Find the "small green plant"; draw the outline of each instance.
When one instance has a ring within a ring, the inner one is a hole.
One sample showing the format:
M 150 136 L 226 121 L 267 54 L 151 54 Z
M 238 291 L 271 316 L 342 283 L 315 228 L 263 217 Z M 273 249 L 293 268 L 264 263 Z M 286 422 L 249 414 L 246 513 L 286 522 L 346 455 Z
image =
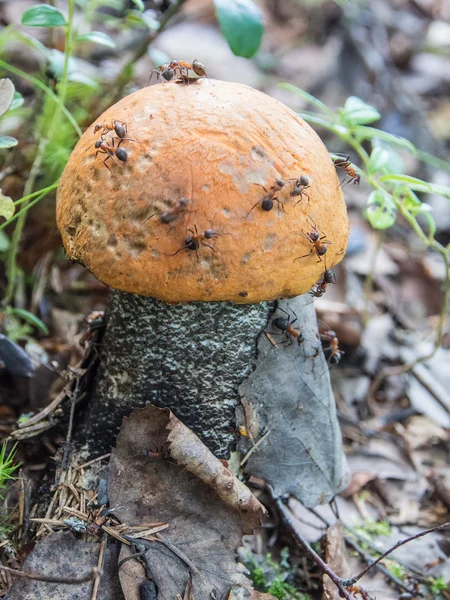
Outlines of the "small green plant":
M 448 581 L 447 583 L 442 575 L 441 577 L 437 578 L 431 578 L 430 581 L 431 587 L 431 591 L 434 596 L 438 596 L 442 593 L 440 592 L 448 591 L 449 587 Z
M 354 528 L 355 530 L 360 536 L 365 538 L 370 541 L 373 539 L 373 536 L 390 536 L 392 532 L 391 526 L 388 522 L 384 520 L 380 521 L 375 521 L 371 519 L 367 519 L 359 526 Z
M 21 464 L 14 464 L 17 448 L 16 444 L 7 454 L 7 445 L 5 441 L 2 445 L 0 452 L 0 490 L 5 487 L 5 483 L 9 480 L 14 479 L 13 474 L 20 465 Z
M 254 555 L 249 551 L 244 562 L 249 571 L 251 580 L 258 591 L 269 593 L 280 600 L 310 600 L 310 596 L 299 592 L 288 580 L 293 578 L 295 570 L 289 563 L 289 551 L 287 547 L 281 551 L 279 563 L 275 562 L 270 553 L 264 556 Z

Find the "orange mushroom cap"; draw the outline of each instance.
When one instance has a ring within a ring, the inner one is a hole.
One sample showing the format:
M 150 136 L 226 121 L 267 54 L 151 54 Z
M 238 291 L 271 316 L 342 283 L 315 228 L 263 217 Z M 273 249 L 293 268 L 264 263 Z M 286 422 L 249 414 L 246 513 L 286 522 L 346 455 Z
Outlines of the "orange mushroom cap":
M 145 88 L 124 98 L 110 108 L 85 132 L 72 153 L 61 179 L 57 197 L 57 221 L 67 255 L 87 266 L 99 280 L 116 289 L 159 299 L 170 303 L 196 301 L 230 301 L 248 303 L 299 295 L 309 290 L 324 272 L 342 259 L 346 250 L 349 228 L 346 209 L 337 174 L 327 150 L 318 136 L 301 118 L 280 102 L 245 85 L 202 79 L 185 86 L 172 82 Z M 126 161 L 96 150 L 95 144 L 102 138 L 109 145 L 126 151 Z M 314 224 L 327 249 L 320 259 L 312 245 L 306 236 L 314 230 Z M 114 124 L 114 120 L 126 125 L 126 139 L 120 139 L 113 129 L 103 134 L 97 123 Z M 308 176 L 310 186 L 303 190 L 306 194 L 293 196 L 296 177 Z M 262 210 L 262 199 L 268 196 L 274 200 L 273 209 Z M 280 190 L 271 194 L 280 179 L 285 183 Z

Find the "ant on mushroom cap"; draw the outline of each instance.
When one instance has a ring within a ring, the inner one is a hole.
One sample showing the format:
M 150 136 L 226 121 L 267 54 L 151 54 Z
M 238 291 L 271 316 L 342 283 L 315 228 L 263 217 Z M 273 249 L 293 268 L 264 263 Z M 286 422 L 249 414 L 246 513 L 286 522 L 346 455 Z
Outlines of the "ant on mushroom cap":
M 296 206 L 303 198 L 304 193 L 307 198 L 309 202 L 309 196 L 304 190 L 310 187 L 310 178 L 304 175 L 301 176 L 294 178 L 289 179 L 289 181 L 294 181 L 293 186 L 290 195 L 291 197 L 300 196 L 300 199 L 293 205 Z
M 328 284 L 336 284 L 336 278 L 334 273 L 332 269 L 326 269 L 324 272 L 322 281 L 317 284 L 316 288 L 311 290 L 309 293 L 314 297 L 321 297 L 325 294 L 326 290 Z
M 156 73 L 159 82 L 168 81 L 172 80 L 177 73 L 177 70 L 182 79 L 189 83 L 189 70 L 193 71 L 198 77 L 207 77 L 205 66 L 201 62 L 196 59 L 194 59 L 192 63 L 181 61 L 173 60 L 169 63 L 165 63 L 151 71 L 149 81 L 149 85 L 153 74 Z
M 217 252 L 210 244 L 206 244 L 204 240 L 217 239 L 220 234 L 216 230 L 212 229 L 206 229 L 203 233 L 199 233 L 196 224 L 193 229 L 188 228 L 189 235 L 186 236 L 184 241 L 185 245 L 180 248 L 174 253 L 167 256 L 174 256 L 183 250 L 195 251 L 198 262 L 199 259 L 198 251 L 201 245 L 211 249 L 213 252 Z
M 268 193 L 267 189 L 263 185 L 256 183 L 253 185 L 257 185 L 263 188 L 266 193 L 267 194 L 257 201 L 249 211 L 246 216 L 247 218 L 257 205 L 261 203 L 261 209 L 265 211 L 271 211 L 274 205 L 274 201 L 278 203 L 278 207 L 282 209 L 285 213 L 284 203 L 278 199 L 277 194 L 287 183 L 281 179 L 277 179 L 274 185 L 272 185 Z
M 114 159 L 115 156 L 120 162 L 126 162 L 128 156 L 126 150 L 123 148 L 117 147 L 116 149 L 114 146 L 114 137 L 112 141 L 112 145 L 109 144 L 102 138 L 95 143 L 95 148 L 97 149 L 96 156 L 100 153 L 103 154 L 107 154 L 107 156 L 103 162 L 103 163 L 108 170 L 111 171 L 110 167 L 106 163 L 110 158 Z
M 327 251 L 327 245 L 333 242 L 326 240 L 326 236 L 325 231 L 319 230 L 312 218 L 308 214 L 308 219 L 313 229 L 307 233 L 295 234 L 301 236 L 308 240 L 311 245 L 311 249 L 309 253 L 295 259 L 294 258 L 294 262 L 303 258 L 310 256 L 314 251 L 318 258 L 318 262 L 322 261 L 322 257 Z M 319 236 L 321 232 L 323 235 Z

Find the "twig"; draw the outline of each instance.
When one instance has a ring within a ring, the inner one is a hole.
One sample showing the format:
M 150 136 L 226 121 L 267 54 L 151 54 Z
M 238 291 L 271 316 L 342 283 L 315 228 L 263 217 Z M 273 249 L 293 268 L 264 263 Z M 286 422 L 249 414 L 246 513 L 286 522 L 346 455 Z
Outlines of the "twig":
M 434 527 L 399 541 L 392 547 L 385 552 L 360 573 L 356 576 L 352 578 L 348 579 L 344 581 L 345 585 L 349 586 L 353 585 L 357 582 L 371 569 L 387 556 L 400 547 L 414 540 L 439 530 L 450 527 L 450 522 Z
M 97 573 L 94 582 L 91 598 L 91 600 L 97 600 L 97 596 L 100 583 L 101 579 L 103 564 L 104 563 L 105 551 L 107 540 L 107 535 L 108 534 L 104 533 L 101 543 L 97 565 Z
M 93 459 L 74 468 L 73 470 L 76 471 L 80 470 L 95 463 L 110 457 L 112 453 L 107 453 L 97 458 Z
M 352 600 L 352 597 L 346 589 L 344 581 L 332 571 L 322 558 L 318 555 L 301 535 L 292 519 L 291 512 L 275 494 L 273 490 L 270 486 L 267 486 L 272 498 L 276 504 L 281 516 L 283 520 L 290 530 L 293 536 L 297 542 L 314 561 L 320 566 L 323 571 L 333 582 L 338 589 L 341 596 L 347 600 Z
M 2 565 L 0 565 L 0 570 L 13 575 L 29 579 L 51 583 L 73 585 L 78 585 L 89 581 L 93 579 L 97 576 L 97 567 L 93 568 L 90 573 L 78 578 L 71 578 L 52 576 L 43 575 L 35 573 L 13 569 Z
M 260 446 L 270 433 L 269 429 L 252 447 L 241 461 L 240 466 L 241 467 L 245 464 L 252 454 L 252 453 L 256 451 L 259 446 Z
M 178 549 L 175 545 L 170 542 L 163 536 L 159 532 L 155 536 L 156 538 L 175 554 L 191 569 L 191 571 L 197 575 L 201 575 L 199 571 L 186 555 Z

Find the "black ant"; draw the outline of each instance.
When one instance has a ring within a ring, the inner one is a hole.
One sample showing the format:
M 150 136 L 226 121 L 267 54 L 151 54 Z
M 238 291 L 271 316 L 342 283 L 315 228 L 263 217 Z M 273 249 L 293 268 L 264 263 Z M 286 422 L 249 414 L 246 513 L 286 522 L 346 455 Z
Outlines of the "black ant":
M 310 294 L 315 297 L 321 297 L 325 294 L 326 290 L 328 284 L 335 284 L 336 280 L 334 272 L 330 269 L 326 269 L 324 273 L 322 281 L 318 283 L 316 288 L 310 291 Z
M 112 146 L 102 139 L 100 139 L 95 143 L 95 147 L 97 150 L 96 155 L 97 157 L 98 153 L 107 154 L 107 156 L 103 162 L 104 165 L 111 171 L 109 167 L 106 163 L 110 158 L 114 159 L 115 156 L 119 161 L 126 162 L 128 156 L 126 150 L 123 148 L 117 147 L 116 149 L 114 146 L 114 138 L 112 141 Z
M 285 186 L 286 182 L 282 179 L 278 179 L 268 192 L 266 188 L 260 184 L 255 183 L 255 185 L 258 185 L 263 188 L 266 193 L 266 195 L 255 203 L 246 216 L 247 218 L 249 215 L 260 202 L 261 204 L 261 209 L 265 211 L 269 211 L 273 209 L 274 202 L 278 202 L 278 207 L 282 209 L 285 213 L 284 203 L 279 200 L 275 195 Z
M 330 344 L 330 346 L 324 350 L 331 350 L 327 363 L 330 364 L 332 363 L 337 364 L 341 360 L 342 356 L 345 352 L 339 349 L 339 341 L 334 331 L 330 329 L 327 329 L 320 333 L 320 339 L 323 341 L 328 341 Z
M 177 219 L 177 217 L 185 211 L 189 203 L 189 200 L 185 198 L 181 198 L 178 202 L 178 204 L 173 208 L 165 211 L 160 214 L 160 222 L 164 224 L 168 224 L 172 222 Z
M 318 258 L 318 262 L 322 261 L 322 257 L 327 251 L 327 245 L 333 242 L 326 240 L 326 234 L 321 230 L 319 230 L 312 218 L 308 214 L 308 218 L 313 228 L 309 233 L 305 234 L 296 234 L 302 236 L 306 238 L 311 244 L 311 249 L 309 253 L 295 259 L 294 262 L 303 258 L 310 256 L 314 251 Z M 321 232 L 323 235 L 319 236 Z
M 346 183 L 351 183 L 351 182 L 355 185 L 359 185 L 360 181 L 360 176 L 352 164 L 350 160 L 350 156 L 345 154 L 336 153 L 335 156 L 337 157 L 332 159 L 335 167 L 345 169 L 346 174 L 349 178 Z M 345 185 L 345 176 L 344 179 L 340 184 L 340 186 Z
M 172 80 L 175 74 L 175 70 L 169 65 L 172 63 L 165 63 L 156 68 L 151 70 L 149 79 L 147 84 L 149 85 L 152 77 L 155 72 L 157 75 L 157 82 L 161 82 L 164 80 L 168 82 Z
M 304 190 L 310 187 L 310 179 L 304 175 L 298 176 L 300 177 L 289 179 L 289 181 L 294 181 L 290 195 L 291 197 L 300 196 L 300 199 L 293 205 L 296 206 L 303 198 L 303 193 L 307 198 L 309 202 L 309 196 Z
M 183 250 L 196 251 L 197 261 L 199 261 L 199 257 L 198 252 L 200 245 L 204 246 L 211 249 L 214 253 L 216 251 L 210 244 L 206 244 L 204 240 L 218 239 L 220 233 L 213 229 L 206 229 L 203 233 L 199 233 L 196 225 L 194 225 L 194 229 L 188 229 L 189 235 L 186 236 L 184 242 L 186 244 L 174 253 L 168 256 L 174 256 Z
M 296 314 L 292 311 L 295 318 L 291 321 L 291 317 L 288 312 L 279 307 L 277 308 L 288 316 L 284 317 L 278 317 L 272 320 L 272 325 L 279 329 L 282 333 L 273 332 L 273 335 L 284 335 L 286 339 L 283 343 L 289 342 L 289 345 L 292 345 L 293 339 L 297 339 L 297 344 L 299 345 L 304 342 L 304 338 L 303 333 L 295 329 L 293 325 L 298 319 Z

